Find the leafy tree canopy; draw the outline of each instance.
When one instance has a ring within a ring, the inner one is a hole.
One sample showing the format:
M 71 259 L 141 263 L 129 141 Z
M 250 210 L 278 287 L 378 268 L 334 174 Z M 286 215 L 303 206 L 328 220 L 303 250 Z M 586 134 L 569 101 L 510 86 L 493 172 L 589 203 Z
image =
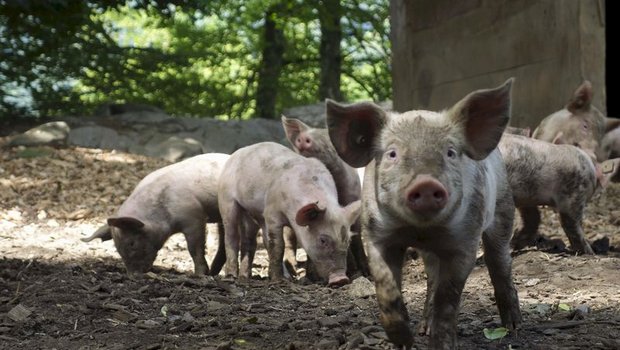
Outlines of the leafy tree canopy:
M 227 118 L 251 118 L 255 111 L 255 95 L 263 41 L 261 34 L 266 9 L 277 3 L 286 5 L 285 10 L 277 13 L 273 19 L 284 33 L 286 41 L 283 72 L 279 80 L 277 105 L 279 109 L 318 101 L 320 25 L 318 18 L 321 1 L 286 0 L 170 1 L 140 0 L 120 1 L 26 0 L 14 1 L 0 0 L 0 115 L 32 115 L 50 116 L 67 114 L 88 115 L 101 103 L 145 103 L 157 106 L 174 115 Z M 385 100 L 391 96 L 388 0 L 342 0 L 342 92 L 346 100 L 372 99 Z

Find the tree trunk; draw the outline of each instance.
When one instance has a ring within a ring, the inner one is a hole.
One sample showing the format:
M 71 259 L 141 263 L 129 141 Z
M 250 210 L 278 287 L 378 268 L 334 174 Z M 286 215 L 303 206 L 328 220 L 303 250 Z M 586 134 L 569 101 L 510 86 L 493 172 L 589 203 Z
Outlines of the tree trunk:
M 276 5 L 269 8 L 265 15 L 265 20 L 263 41 L 262 60 L 260 65 L 259 72 L 256 101 L 256 116 L 260 118 L 271 119 L 276 119 L 276 105 L 279 80 L 283 64 L 283 56 L 285 48 L 285 39 L 283 31 L 279 24 L 275 19 L 280 15 Z
M 319 9 L 319 16 L 321 31 L 320 54 L 320 76 L 319 97 L 320 101 L 326 98 L 342 101 L 341 84 L 341 60 L 342 62 L 340 43 L 341 45 L 342 32 L 340 23 L 342 10 L 340 0 L 324 0 L 323 5 Z

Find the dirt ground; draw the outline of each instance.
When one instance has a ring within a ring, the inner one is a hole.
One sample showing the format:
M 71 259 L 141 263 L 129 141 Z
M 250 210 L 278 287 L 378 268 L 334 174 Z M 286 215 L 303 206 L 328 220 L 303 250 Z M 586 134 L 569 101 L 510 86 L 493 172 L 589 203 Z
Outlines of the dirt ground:
M 111 241 L 83 243 L 78 239 L 90 235 L 120 205 L 143 176 L 167 163 L 140 156 L 96 150 L 39 148 L 29 149 L 0 150 L 0 349 L 368 349 L 392 349 L 379 322 L 376 302 L 370 282 L 362 277 L 345 287 L 333 289 L 301 280 L 271 283 L 266 278 L 266 252 L 260 249 L 254 270 L 255 279 L 243 284 L 220 277 L 196 277 L 191 275 L 192 265 L 182 234 L 173 236 L 159 253 L 153 272 L 139 278 L 128 278 Z M 589 257 L 539 251 L 534 248 L 515 254 L 513 271 L 519 294 L 524 321 L 520 329 L 498 340 L 486 339 L 482 329 L 499 327 L 499 318 L 486 268 L 480 261 L 468 279 L 457 324 L 461 349 L 620 349 L 620 246 L 619 223 L 620 185 L 613 185 L 589 205 L 585 229 L 590 239 L 608 237 L 612 249 L 606 254 Z M 414 328 L 420 319 L 425 291 L 425 278 L 420 260 L 405 262 L 404 294 Z M 545 208 L 541 233 L 567 241 L 553 212 Z M 427 337 L 419 336 L 415 339 L 417 349 L 426 349 Z M 214 256 L 215 243 L 210 238 L 208 260 Z

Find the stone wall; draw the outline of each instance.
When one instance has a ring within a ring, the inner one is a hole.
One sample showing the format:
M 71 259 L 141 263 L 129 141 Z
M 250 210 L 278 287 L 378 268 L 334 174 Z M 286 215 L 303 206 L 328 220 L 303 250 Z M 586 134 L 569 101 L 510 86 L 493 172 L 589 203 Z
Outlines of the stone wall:
M 519 0 L 391 0 L 391 21 L 392 29 L 394 110 L 401 111 L 416 109 L 442 109 L 448 107 L 473 90 L 498 86 L 510 77 L 516 77 L 513 93 L 513 114 L 512 125 L 522 127 L 535 127 L 542 118 L 564 106 L 582 80 L 587 79 L 593 83 L 595 93 L 594 104 L 604 112 L 606 106 L 605 83 L 605 41 L 604 4 L 602 0 Z

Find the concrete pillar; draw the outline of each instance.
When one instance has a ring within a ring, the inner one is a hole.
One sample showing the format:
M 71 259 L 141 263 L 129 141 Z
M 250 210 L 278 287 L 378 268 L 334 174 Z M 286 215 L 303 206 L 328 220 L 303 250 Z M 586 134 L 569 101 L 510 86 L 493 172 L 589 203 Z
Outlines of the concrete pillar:
M 391 23 L 392 29 L 394 109 L 400 111 L 415 109 L 438 110 L 449 107 L 472 90 L 498 86 L 510 77 L 516 77 L 513 93 L 513 126 L 534 128 L 542 118 L 564 106 L 583 79 L 589 79 L 594 85 L 594 104 L 604 112 L 606 105 L 605 82 L 605 8 L 603 0 L 391 0 Z

